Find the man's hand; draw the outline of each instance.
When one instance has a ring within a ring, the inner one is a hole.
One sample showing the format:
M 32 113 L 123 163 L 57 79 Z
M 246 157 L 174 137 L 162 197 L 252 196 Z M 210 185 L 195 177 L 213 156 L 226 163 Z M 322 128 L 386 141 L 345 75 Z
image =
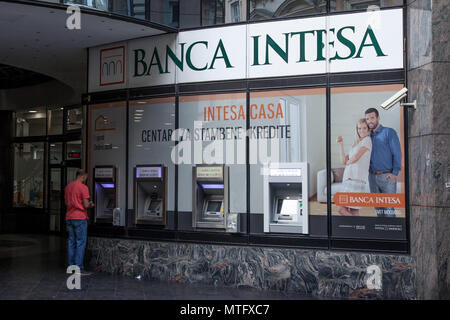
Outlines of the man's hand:
M 92 208 L 95 206 L 94 202 L 92 201 L 89 202 L 89 207 Z
M 390 178 L 395 184 L 397 181 L 397 176 L 393 174 L 388 174 L 386 177 L 386 179 Z

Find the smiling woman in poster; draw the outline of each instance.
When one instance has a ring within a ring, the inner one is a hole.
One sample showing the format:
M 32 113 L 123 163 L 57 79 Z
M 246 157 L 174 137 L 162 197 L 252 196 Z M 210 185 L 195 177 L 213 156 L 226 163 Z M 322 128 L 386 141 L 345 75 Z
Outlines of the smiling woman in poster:
M 341 160 L 342 164 L 346 165 L 343 176 L 343 182 L 341 192 L 348 192 L 363 193 L 368 191 L 368 175 L 372 146 L 372 142 L 370 136 L 370 131 L 367 123 L 365 119 L 359 119 L 356 125 L 356 132 L 357 138 L 352 147 L 348 155 L 344 154 L 343 140 L 341 136 L 338 136 L 337 141 L 340 145 Z M 339 207 L 338 211 L 341 215 L 352 216 L 358 216 L 360 207 Z

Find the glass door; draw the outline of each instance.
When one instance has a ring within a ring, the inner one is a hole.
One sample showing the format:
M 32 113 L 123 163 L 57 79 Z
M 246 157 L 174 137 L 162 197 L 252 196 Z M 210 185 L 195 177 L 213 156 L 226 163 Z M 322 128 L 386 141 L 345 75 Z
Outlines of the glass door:
M 62 206 L 62 202 L 64 202 L 64 195 L 62 183 L 62 168 L 50 168 L 49 203 L 49 232 L 60 232 L 61 230 Z
M 49 184 L 48 188 L 49 192 L 48 200 L 49 224 L 49 232 L 64 233 L 66 229 L 65 217 L 67 209 L 65 205 L 64 192 L 65 187 L 71 182 L 75 180 L 77 169 L 81 167 L 81 143 L 80 139 L 75 141 L 59 142 L 51 142 L 49 150 Z

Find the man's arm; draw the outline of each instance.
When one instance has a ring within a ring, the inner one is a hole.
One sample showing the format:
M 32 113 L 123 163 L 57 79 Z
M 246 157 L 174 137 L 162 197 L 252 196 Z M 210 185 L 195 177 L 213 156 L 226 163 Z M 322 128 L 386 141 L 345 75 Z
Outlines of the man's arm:
M 401 147 L 399 139 L 397 134 L 395 130 L 391 128 L 389 136 L 389 144 L 390 148 L 393 158 L 393 170 L 392 175 L 393 173 L 396 177 L 397 176 L 401 169 L 401 156 L 402 158 L 401 151 Z
M 94 207 L 94 203 L 93 202 L 88 199 L 90 198 L 87 198 L 83 199 L 83 205 L 85 209 L 88 209 Z

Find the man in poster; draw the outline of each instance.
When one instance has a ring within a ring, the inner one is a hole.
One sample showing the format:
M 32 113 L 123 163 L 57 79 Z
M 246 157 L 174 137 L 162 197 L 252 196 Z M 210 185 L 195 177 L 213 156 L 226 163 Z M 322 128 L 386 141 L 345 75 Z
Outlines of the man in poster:
M 369 184 L 371 193 L 396 193 L 398 175 L 401 169 L 401 148 L 399 139 L 395 129 L 381 126 L 378 110 L 374 108 L 370 108 L 365 111 L 365 117 L 370 130 L 371 130 L 372 148 L 369 171 Z M 390 208 L 376 207 L 375 209 L 378 217 L 395 217 L 395 208 Z

